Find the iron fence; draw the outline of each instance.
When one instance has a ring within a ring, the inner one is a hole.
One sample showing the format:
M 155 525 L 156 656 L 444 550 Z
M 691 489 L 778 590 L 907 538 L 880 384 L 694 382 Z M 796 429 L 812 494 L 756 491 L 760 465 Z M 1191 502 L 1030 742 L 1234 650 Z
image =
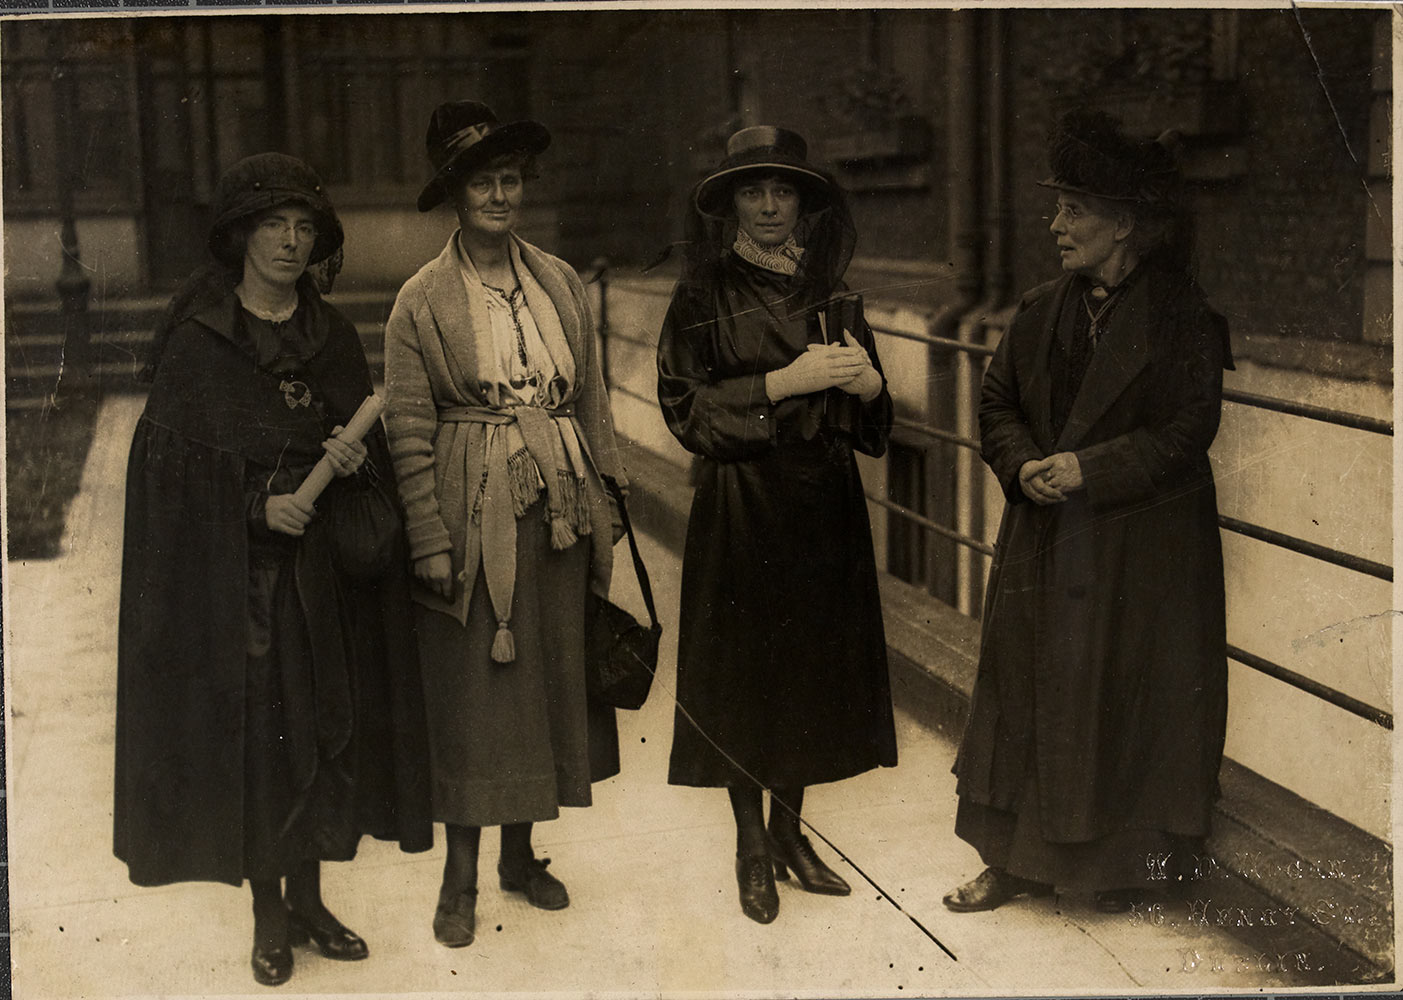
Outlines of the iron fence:
M 956 462 L 955 490 L 965 498 L 954 514 L 955 525 L 944 524 L 891 498 L 867 492 L 868 502 L 906 523 L 958 545 L 970 556 L 992 557 L 995 549 L 973 531 L 985 484 L 984 471 L 976 458 L 980 445 L 975 434 L 942 428 L 929 421 L 897 416 L 895 429 L 909 436 L 952 445 L 968 454 L 967 460 Z M 964 422 L 972 424 L 984 366 L 1007 327 L 1013 310 L 971 316 L 958 325 L 959 337 L 873 324 L 876 335 L 926 344 L 935 352 L 957 356 L 961 364 L 955 369 L 956 395 L 963 395 Z M 1233 517 L 1220 515 L 1220 528 L 1337 567 L 1385 581 L 1394 580 L 1391 566 Z M 1231 643 L 1226 650 L 1228 658 L 1391 731 L 1393 714 Z M 1337 409 L 1229 389 L 1223 392 L 1224 402 L 1378 435 L 1393 436 L 1393 422 Z M 609 342 L 622 342 L 652 350 L 656 340 L 627 336 L 608 327 L 608 268 L 600 264 L 594 276 L 600 287 L 602 352 L 607 356 Z M 983 577 L 966 558 L 960 560 L 959 577 L 966 585 L 982 587 Z M 656 399 L 617 383 L 609 385 L 612 391 L 655 406 Z

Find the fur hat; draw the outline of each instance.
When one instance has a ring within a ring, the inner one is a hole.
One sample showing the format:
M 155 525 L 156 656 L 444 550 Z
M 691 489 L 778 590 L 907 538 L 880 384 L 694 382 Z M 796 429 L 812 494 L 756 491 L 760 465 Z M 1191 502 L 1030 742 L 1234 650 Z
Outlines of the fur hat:
M 317 233 L 308 266 L 327 260 L 341 248 L 344 238 L 343 229 L 315 171 L 303 161 L 285 154 L 270 152 L 247 157 L 228 167 L 217 183 L 213 197 L 214 221 L 209 232 L 208 246 L 215 259 L 229 268 L 242 267 L 245 248 L 237 237 L 240 223 L 257 214 L 288 204 L 301 204 L 312 212 Z
M 1076 110 L 1062 116 L 1050 137 L 1048 149 L 1051 176 L 1039 182 L 1040 186 L 1116 201 L 1128 202 L 1147 208 L 1164 210 L 1175 208 L 1179 199 L 1180 178 L 1175 159 L 1179 137 L 1177 132 L 1166 132 L 1154 140 L 1141 140 L 1126 135 L 1119 120 L 1102 111 Z

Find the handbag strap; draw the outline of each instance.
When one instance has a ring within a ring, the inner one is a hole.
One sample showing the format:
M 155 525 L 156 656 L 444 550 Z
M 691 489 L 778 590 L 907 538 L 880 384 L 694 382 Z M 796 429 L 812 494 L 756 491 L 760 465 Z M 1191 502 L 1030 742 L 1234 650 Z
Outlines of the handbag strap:
M 618 505 L 621 519 L 628 539 L 636 575 L 647 611 L 650 617 L 651 626 L 657 627 L 658 622 L 651 585 L 648 573 L 641 557 L 629 516 L 624 496 L 613 478 L 601 475 L 602 480 Z

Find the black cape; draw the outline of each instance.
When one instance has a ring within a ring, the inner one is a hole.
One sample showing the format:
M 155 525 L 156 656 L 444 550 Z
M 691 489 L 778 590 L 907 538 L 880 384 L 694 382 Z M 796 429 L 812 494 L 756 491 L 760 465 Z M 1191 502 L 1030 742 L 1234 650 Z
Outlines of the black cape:
M 317 346 L 302 372 L 321 409 L 289 404 L 302 390 L 287 391 L 280 376 L 258 366 L 237 298 L 229 295 L 176 323 L 164 343 L 147 405 L 135 433 L 128 464 L 119 637 L 113 850 L 137 885 L 203 880 L 240 884 L 245 874 L 247 678 L 250 655 L 250 560 L 253 547 L 287 545 L 299 652 L 308 663 L 295 689 L 285 686 L 290 795 L 310 786 L 320 762 L 347 750 L 355 779 L 348 804 L 356 832 L 397 841 L 408 852 L 432 846 L 423 700 L 408 595 L 407 563 L 401 529 L 391 569 L 372 579 L 350 577 L 334 561 L 326 511 L 356 487 L 352 478 L 334 481 L 318 502 L 319 514 L 298 541 L 266 531 L 248 483 L 265 470 L 285 483 L 316 463 L 329 428 L 346 422 L 373 387 L 355 328 L 307 288 L 301 297 Z M 366 438 L 371 469 L 392 470 L 382 429 Z

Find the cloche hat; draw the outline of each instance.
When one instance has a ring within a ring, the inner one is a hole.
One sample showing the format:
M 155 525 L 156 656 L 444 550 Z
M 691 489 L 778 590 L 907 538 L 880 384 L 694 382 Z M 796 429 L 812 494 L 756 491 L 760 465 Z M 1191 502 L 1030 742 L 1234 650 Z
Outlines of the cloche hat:
M 810 210 L 828 199 L 834 184 L 827 174 L 807 162 L 807 143 L 799 133 L 780 127 L 764 125 L 740 129 L 728 139 L 725 160 L 695 187 L 694 202 L 698 211 L 705 215 L 722 216 L 728 214 L 730 207 L 728 195 L 730 184 L 739 174 L 755 171 L 774 171 L 790 177 L 807 196 L 805 209 Z
M 1175 161 L 1175 148 L 1180 140 L 1177 132 L 1167 131 L 1154 140 L 1142 140 L 1126 135 L 1119 120 L 1102 111 L 1076 110 L 1062 116 L 1050 137 L 1048 153 L 1052 174 L 1038 183 L 1043 187 L 1115 201 L 1127 202 L 1153 209 L 1172 209 L 1179 199 L 1180 176 Z
M 472 101 L 453 101 L 440 104 L 432 113 L 426 136 L 427 154 L 435 169 L 435 174 L 419 195 L 417 205 L 419 211 L 426 212 L 438 205 L 446 196 L 445 183 L 454 175 L 469 170 L 501 153 L 519 151 L 535 155 L 545 150 L 551 142 L 550 132 L 541 124 L 530 120 L 501 123 L 487 105 Z
M 207 240 L 210 251 L 219 262 L 231 268 L 242 266 L 245 249 L 236 237 L 238 224 L 253 215 L 291 203 L 305 206 L 312 212 L 317 233 L 308 265 L 326 260 L 340 249 L 344 240 L 343 229 L 315 171 L 305 162 L 286 154 L 271 152 L 246 157 L 228 168 L 216 183 L 212 207 L 214 218 Z

